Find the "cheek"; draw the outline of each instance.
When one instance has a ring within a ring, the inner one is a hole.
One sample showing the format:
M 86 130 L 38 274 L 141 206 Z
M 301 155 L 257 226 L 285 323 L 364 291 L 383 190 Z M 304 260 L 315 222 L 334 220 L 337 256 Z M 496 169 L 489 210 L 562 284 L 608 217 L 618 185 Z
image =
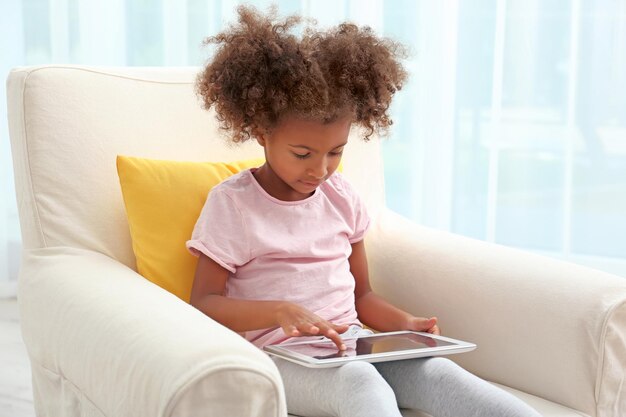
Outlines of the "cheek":
M 284 176 L 288 176 L 291 177 L 296 176 L 300 176 L 302 169 L 302 164 L 299 164 L 300 161 L 296 160 L 293 156 L 287 153 L 285 153 L 278 155 L 274 155 L 273 162 L 272 166 Z
M 329 174 L 336 171 L 338 168 L 341 162 L 341 158 L 339 157 L 337 158 L 333 158 L 328 167 Z

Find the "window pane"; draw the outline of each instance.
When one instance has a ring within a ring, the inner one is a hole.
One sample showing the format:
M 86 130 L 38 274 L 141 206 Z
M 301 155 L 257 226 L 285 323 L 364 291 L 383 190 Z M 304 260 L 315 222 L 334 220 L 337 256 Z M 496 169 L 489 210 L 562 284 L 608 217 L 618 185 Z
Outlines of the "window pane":
M 480 239 L 486 239 L 487 196 L 489 155 L 486 129 L 491 105 L 493 75 L 495 19 L 495 1 L 491 0 L 476 2 L 460 2 L 458 21 L 458 42 L 457 65 L 455 122 L 456 127 L 452 219 L 452 231 L 468 236 Z
M 626 4 L 622 2 L 582 2 L 583 11 L 581 24 L 578 78 L 578 92 L 577 121 L 582 143 L 576 154 L 576 162 L 574 166 L 574 176 L 572 210 L 572 252 L 580 254 L 626 257 L 626 93 Z
M 600 158 L 596 159 L 586 156 L 581 156 L 576 165 L 574 172 L 575 183 L 573 196 L 572 231 L 572 252 L 580 254 L 606 256 L 625 257 L 626 250 L 626 152 L 619 155 L 609 153 Z M 614 131 L 620 136 L 621 146 L 626 148 L 626 127 Z
M 419 92 L 417 80 L 413 78 L 419 60 L 414 51 L 404 64 L 409 74 L 408 82 L 394 97 L 390 111 L 393 122 L 389 137 L 382 139 L 382 146 L 385 170 L 385 186 L 387 205 L 393 210 L 409 218 L 419 220 L 421 204 L 420 186 L 422 181 L 421 168 L 422 153 L 419 149 L 422 140 L 419 136 L 417 125 L 419 117 L 415 114 L 418 104 Z M 416 45 L 419 41 L 418 25 L 413 24 L 419 20 L 419 2 L 403 0 L 393 3 L 384 1 L 383 35 L 406 45 Z
M 51 61 L 50 32 L 49 2 L 46 0 L 24 0 L 23 7 L 23 16 L 25 63 L 27 65 L 37 65 L 46 64 Z
M 497 205 L 496 241 L 503 244 L 539 250 L 561 250 L 563 229 L 563 184 L 564 162 L 562 156 L 539 151 L 528 151 L 512 149 L 500 152 L 499 177 Z
M 566 123 L 568 70 L 570 34 L 570 17 L 569 2 L 515 0 L 508 1 L 506 11 L 502 100 L 503 108 L 541 109 L 548 108 L 558 110 L 559 121 Z M 542 112 L 526 113 L 525 116 L 536 115 L 543 120 Z
M 163 19 L 161 2 L 156 2 L 148 0 L 128 0 L 126 4 L 127 22 L 127 64 L 131 66 L 158 66 L 163 64 L 163 43 L 162 39 L 163 33 Z

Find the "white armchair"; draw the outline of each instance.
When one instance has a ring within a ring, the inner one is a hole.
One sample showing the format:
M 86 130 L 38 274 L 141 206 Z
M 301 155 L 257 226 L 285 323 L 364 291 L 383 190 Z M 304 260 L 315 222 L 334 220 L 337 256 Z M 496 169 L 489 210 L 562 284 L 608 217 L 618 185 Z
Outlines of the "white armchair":
M 271 360 L 247 341 L 137 274 L 115 163 L 118 153 L 156 159 L 199 161 L 225 161 L 262 156 L 259 145 L 228 146 L 219 133 L 213 115 L 202 110 L 192 90 L 197 68 L 114 68 L 47 66 L 14 69 L 7 80 L 9 123 L 24 250 L 18 295 L 24 339 L 32 365 L 34 396 L 37 416 L 283 416 L 287 414 L 280 376 Z M 366 240 L 373 287 L 380 293 L 414 314 L 439 316 L 444 334 L 478 343 L 478 350 L 454 357 L 462 366 L 525 400 L 547 417 L 618 417 L 626 415 L 626 279 L 519 251 L 421 227 L 389 211 L 384 207 L 382 162 L 377 140 L 365 143 L 353 137 L 344 160 L 344 171 L 363 196 L 375 220 Z M 423 414 L 406 410 L 405 416 Z

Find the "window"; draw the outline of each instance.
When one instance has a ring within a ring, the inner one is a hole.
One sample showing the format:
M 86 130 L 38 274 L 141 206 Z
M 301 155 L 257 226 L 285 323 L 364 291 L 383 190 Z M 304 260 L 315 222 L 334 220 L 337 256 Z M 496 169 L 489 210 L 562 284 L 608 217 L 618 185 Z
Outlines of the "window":
M 322 27 L 348 20 L 367 25 L 408 45 L 412 54 L 405 64 L 412 77 L 393 103 L 394 126 L 391 137 L 383 140 L 388 205 L 403 215 L 425 225 L 484 240 L 535 251 L 626 276 L 626 64 L 626 2 L 605 0 L 597 2 L 521 0 L 432 1 L 424 0 L 278 0 L 280 14 L 296 12 L 316 18 Z M 237 0 L 111 0 L 107 2 L 85 2 L 77 0 L 16 0 L 0 4 L 0 23 L 4 31 L 0 67 L 6 75 L 12 66 L 58 63 L 93 65 L 182 66 L 203 64 L 208 52 L 200 48 L 203 39 L 234 19 Z M 5 116 L 0 127 L 2 196 L 0 204 L 0 283 L 16 279 L 20 242 Z M 257 0 L 250 3 L 265 10 L 271 0 Z M 0 95 L 6 96 L 4 83 L 0 84 Z

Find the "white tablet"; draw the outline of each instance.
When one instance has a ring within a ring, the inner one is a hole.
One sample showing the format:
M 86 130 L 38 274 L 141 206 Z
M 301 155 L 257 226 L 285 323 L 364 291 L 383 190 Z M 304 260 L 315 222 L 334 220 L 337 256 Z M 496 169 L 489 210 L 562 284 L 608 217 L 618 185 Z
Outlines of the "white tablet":
M 370 362 L 382 362 L 424 357 L 446 355 L 466 352 L 476 349 L 476 344 L 427 333 L 407 331 L 400 331 L 396 332 L 379 333 L 343 339 L 347 349 L 339 352 L 334 342 L 328 339 L 313 340 L 294 342 L 265 346 L 264 350 L 270 354 L 307 367 L 336 367 L 348 362 L 358 360 Z

